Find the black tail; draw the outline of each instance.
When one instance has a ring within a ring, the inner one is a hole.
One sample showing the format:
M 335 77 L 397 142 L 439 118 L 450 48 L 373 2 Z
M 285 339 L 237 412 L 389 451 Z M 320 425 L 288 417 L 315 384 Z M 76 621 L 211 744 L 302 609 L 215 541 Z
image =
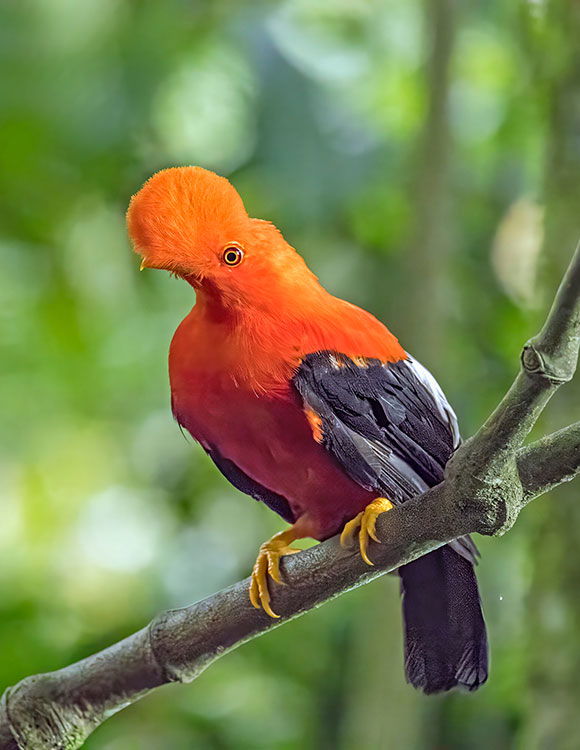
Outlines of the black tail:
M 488 674 L 488 648 L 486 631 L 474 568 L 471 562 L 446 545 L 399 569 L 402 582 L 403 614 L 405 629 L 405 667 L 407 679 L 413 686 L 428 694 L 445 691 L 458 686 L 473 692 L 486 681 Z

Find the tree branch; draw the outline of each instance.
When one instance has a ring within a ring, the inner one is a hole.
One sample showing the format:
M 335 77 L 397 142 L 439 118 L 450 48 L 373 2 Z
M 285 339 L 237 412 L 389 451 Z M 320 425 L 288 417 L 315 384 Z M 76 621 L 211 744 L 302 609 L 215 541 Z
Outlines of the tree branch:
M 559 386 L 572 379 L 576 369 L 580 344 L 580 242 L 562 281 L 542 330 L 525 344 L 521 358 L 522 368 L 505 397 L 478 433 L 480 437 L 486 433 L 498 449 L 513 447 L 514 441 L 521 443 L 529 433 L 546 404 Z
M 476 435 L 461 446 L 448 464 L 444 482 L 402 506 L 378 517 L 377 532 L 382 544 L 372 544 L 370 551 L 375 567 L 366 566 L 356 551 L 344 551 L 335 538 L 284 560 L 282 568 L 286 586 L 273 586 L 273 607 L 283 615 L 276 621 L 251 606 L 247 593 L 249 578 L 188 607 L 161 613 L 148 626 L 120 642 L 77 663 L 54 672 L 29 677 L 5 691 L 0 704 L 0 750 L 49 750 L 80 747 L 85 739 L 103 720 L 166 682 L 190 682 L 219 657 L 243 643 L 355 587 L 365 583 L 466 533 L 500 534 L 509 528 L 528 501 L 580 473 L 580 422 L 522 448 L 522 443 L 555 390 L 574 375 L 580 343 L 580 245 L 561 284 L 543 329 L 523 348 L 521 369 L 508 393 Z
M 580 421 L 572 425 L 545 437 L 519 450 L 517 460 L 520 477 L 524 490 L 525 498 L 530 500 L 543 494 L 562 483 L 573 479 L 580 471 Z

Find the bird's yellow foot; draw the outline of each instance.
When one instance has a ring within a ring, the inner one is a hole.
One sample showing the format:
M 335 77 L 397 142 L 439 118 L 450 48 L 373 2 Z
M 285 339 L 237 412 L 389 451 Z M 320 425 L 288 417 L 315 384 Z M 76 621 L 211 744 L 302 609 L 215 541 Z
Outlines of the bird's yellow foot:
M 352 545 L 358 531 L 358 537 L 361 556 L 366 563 L 370 565 L 374 564 L 368 556 L 367 550 L 369 537 L 378 543 L 380 541 L 376 535 L 376 519 L 382 513 L 390 510 L 395 506 L 388 499 L 380 497 L 370 503 L 366 508 L 350 521 L 346 523 L 340 537 L 341 546 L 347 547 Z
M 280 558 L 285 555 L 291 554 L 301 551 L 288 545 L 299 537 L 293 527 L 285 531 L 275 535 L 268 541 L 261 545 L 258 556 L 252 571 L 249 593 L 251 603 L 257 609 L 262 608 L 269 615 L 274 618 L 280 617 L 272 609 L 270 603 L 270 594 L 268 584 L 268 577 L 272 578 L 276 583 L 283 584 L 280 573 Z

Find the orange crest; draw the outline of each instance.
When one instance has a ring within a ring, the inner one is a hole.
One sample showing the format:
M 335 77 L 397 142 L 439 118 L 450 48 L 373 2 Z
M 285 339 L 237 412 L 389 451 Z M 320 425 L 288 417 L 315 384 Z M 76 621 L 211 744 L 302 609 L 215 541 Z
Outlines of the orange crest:
M 248 218 L 242 199 L 228 180 L 200 167 L 181 167 L 166 169 L 155 174 L 147 181 L 141 190 L 132 197 L 127 213 L 128 230 L 136 252 L 143 255 L 145 266 L 180 270 L 194 254 L 199 256 L 200 251 L 218 246 L 235 237 Z

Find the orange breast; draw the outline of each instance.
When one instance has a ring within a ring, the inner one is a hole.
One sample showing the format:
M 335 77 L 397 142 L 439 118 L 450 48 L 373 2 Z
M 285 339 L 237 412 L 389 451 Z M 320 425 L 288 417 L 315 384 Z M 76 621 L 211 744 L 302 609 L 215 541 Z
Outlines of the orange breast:
M 315 438 L 311 426 L 299 400 L 290 387 L 274 395 L 259 395 L 239 388 L 227 389 L 222 385 L 199 379 L 184 391 L 173 391 L 174 409 L 179 422 L 206 448 L 217 449 L 222 456 L 232 461 L 245 473 L 263 486 L 286 497 L 296 517 L 308 513 L 317 539 L 324 539 L 334 534 L 351 518 L 368 504 L 373 495 L 350 479 L 337 462 Z
M 350 355 L 394 361 L 406 356 L 396 338 L 371 314 L 326 294 L 325 304 L 302 320 L 291 316 L 245 318 L 234 326 L 196 307 L 178 328 L 170 349 L 170 374 L 174 411 L 179 421 L 201 444 L 233 462 L 254 481 L 286 498 L 297 517 L 308 512 L 315 538 L 323 539 L 336 533 L 344 523 L 365 507 L 374 495 L 353 481 L 324 446 L 321 426 L 314 413 L 308 413 L 290 381 L 303 356 L 314 351 L 329 349 Z

